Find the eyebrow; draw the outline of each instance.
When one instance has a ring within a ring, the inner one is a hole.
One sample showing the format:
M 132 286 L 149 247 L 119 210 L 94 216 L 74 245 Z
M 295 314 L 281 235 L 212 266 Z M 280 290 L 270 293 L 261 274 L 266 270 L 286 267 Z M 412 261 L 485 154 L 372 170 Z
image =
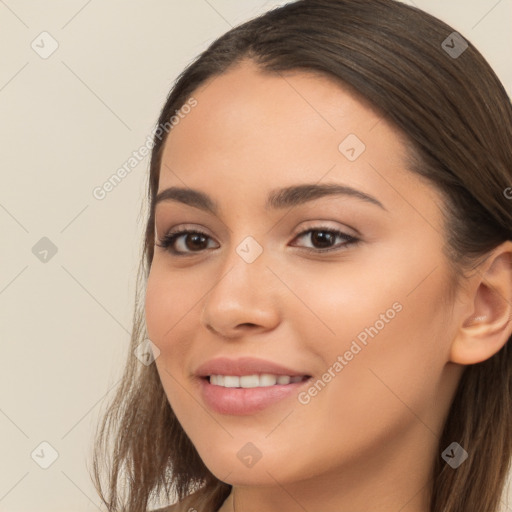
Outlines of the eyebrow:
M 374 197 L 370 195 L 346 185 L 332 184 L 302 184 L 273 190 L 269 193 L 265 206 L 265 210 L 276 209 L 281 209 L 295 206 L 323 197 L 339 195 L 355 198 L 377 206 L 387 211 L 383 204 Z M 166 201 L 176 201 L 202 210 L 210 211 L 217 215 L 219 208 L 218 204 L 203 192 L 191 188 L 171 187 L 158 193 L 154 202 L 155 206 L 160 203 Z

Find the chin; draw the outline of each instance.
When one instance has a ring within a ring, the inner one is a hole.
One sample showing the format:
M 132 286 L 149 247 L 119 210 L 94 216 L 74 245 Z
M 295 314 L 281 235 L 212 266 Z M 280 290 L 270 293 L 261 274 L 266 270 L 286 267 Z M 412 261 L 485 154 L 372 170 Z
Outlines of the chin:
M 207 452 L 199 451 L 199 455 L 211 473 L 220 480 L 231 485 L 252 485 L 257 486 L 276 485 L 276 479 L 281 483 L 291 482 L 303 479 L 307 477 L 300 468 L 309 467 L 306 461 L 301 462 L 291 455 L 288 448 L 285 453 L 276 453 L 276 448 L 269 445 L 265 448 L 258 450 L 255 445 L 249 442 L 241 442 L 237 441 L 214 449 L 210 448 Z M 293 460 L 293 466 L 289 465 Z

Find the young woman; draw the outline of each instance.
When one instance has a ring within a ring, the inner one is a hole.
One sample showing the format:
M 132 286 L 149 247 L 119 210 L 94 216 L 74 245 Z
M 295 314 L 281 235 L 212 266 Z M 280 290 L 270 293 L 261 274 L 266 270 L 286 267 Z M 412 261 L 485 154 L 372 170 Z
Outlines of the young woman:
M 180 501 L 164 511 L 453 512 L 498 512 L 511 457 L 512 419 L 512 108 L 507 94 L 489 65 L 469 41 L 442 22 L 417 9 L 391 0 L 298 0 L 242 24 L 219 38 L 180 75 L 163 107 L 155 133 L 149 180 L 149 212 L 139 284 L 140 299 L 124 379 L 99 431 L 94 466 L 96 486 L 109 511 L 143 512 L 159 494 Z M 149 338 L 155 363 L 143 364 L 131 353 Z M 105 466 L 109 481 L 104 488 L 101 479 Z

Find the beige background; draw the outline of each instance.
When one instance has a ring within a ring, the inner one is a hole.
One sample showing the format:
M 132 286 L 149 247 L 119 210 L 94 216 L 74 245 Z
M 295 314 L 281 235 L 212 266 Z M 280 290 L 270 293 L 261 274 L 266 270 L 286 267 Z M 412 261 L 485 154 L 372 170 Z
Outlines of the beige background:
M 110 398 L 120 375 L 131 328 L 135 274 L 141 246 L 143 219 L 138 219 L 149 161 L 146 157 L 103 201 L 95 198 L 91 191 L 102 184 L 146 141 L 173 80 L 184 66 L 214 39 L 232 26 L 282 2 L 257 0 L 156 0 L 150 1 L 102 0 L 0 0 L 0 129 L 1 150 L 0 226 L 1 240 L 0 273 L 0 511 L 81 512 L 98 510 L 99 503 L 85 466 L 96 418 L 105 398 Z M 496 70 L 510 94 L 512 90 L 511 34 L 512 0 L 415 0 L 413 4 L 442 18 L 476 44 Z M 42 263 L 31 249 L 45 236 L 57 247 L 57 253 Z M 31 47 L 32 41 L 40 53 L 52 49 L 49 36 L 37 37 L 45 30 L 58 42 L 58 49 L 45 60 Z M 47 470 L 36 464 L 50 461 L 52 449 L 40 442 L 48 442 L 59 456 Z

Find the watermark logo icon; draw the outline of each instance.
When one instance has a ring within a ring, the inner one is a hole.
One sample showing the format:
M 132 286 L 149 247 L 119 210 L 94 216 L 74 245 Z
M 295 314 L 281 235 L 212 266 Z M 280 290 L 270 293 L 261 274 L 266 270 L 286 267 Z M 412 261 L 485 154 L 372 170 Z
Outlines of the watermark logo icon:
M 49 442 L 43 441 L 33 450 L 31 454 L 31 458 L 43 469 L 47 469 L 58 459 L 59 455 L 57 451 L 53 447 Z
M 452 442 L 442 453 L 442 457 L 453 469 L 457 469 L 468 457 L 468 454 L 461 445 L 456 442 Z
M 251 236 L 248 236 L 237 246 L 236 251 L 242 259 L 248 263 L 252 263 L 262 254 L 263 250 L 262 246 Z
M 364 143 L 354 134 L 350 134 L 339 144 L 338 149 L 349 161 L 354 162 L 365 151 L 366 147 Z
M 469 45 L 462 35 L 457 32 L 453 32 L 442 42 L 441 47 L 451 58 L 456 59 L 465 52 Z
M 242 463 L 249 468 L 252 468 L 262 457 L 262 453 L 252 442 L 248 442 L 237 452 L 237 456 Z
M 47 59 L 58 49 L 59 45 L 56 39 L 52 35 L 45 31 L 43 31 L 33 40 L 31 44 L 31 48 L 43 59 Z
M 134 354 L 140 362 L 146 366 L 148 366 L 154 362 L 160 355 L 160 351 L 158 347 L 150 340 L 146 339 L 137 346 L 134 350 Z
M 43 263 L 47 263 L 57 253 L 58 249 L 56 245 L 47 237 L 42 237 L 32 248 L 32 253 Z

